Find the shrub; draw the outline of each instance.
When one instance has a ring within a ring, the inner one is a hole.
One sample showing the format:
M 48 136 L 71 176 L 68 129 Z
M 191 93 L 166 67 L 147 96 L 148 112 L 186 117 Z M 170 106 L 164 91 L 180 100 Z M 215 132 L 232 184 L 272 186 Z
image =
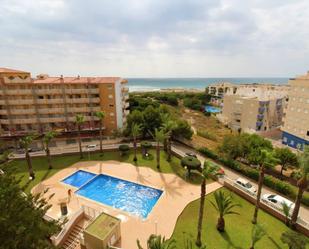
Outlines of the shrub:
M 236 161 L 235 160 L 222 158 L 220 157 L 214 152 L 205 147 L 197 149 L 199 152 L 207 157 L 217 161 L 224 165 L 225 166 L 234 170 L 256 181 L 258 181 L 259 175 L 259 170 L 243 165 Z M 280 193 L 289 197 L 293 200 L 296 198 L 298 190 L 293 188 L 291 184 L 287 183 L 276 178 L 272 176 L 266 175 L 264 178 L 264 185 Z M 309 206 L 309 193 L 304 193 L 303 195 L 302 202 L 304 205 Z
M 217 141 L 217 139 L 215 135 L 211 133 L 206 130 L 197 130 L 197 135 L 213 141 Z
M 208 157 L 214 160 L 217 160 L 218 158 L 217 154 L 216 154 L 207 148 L 205 147 L 200 148 L 198 150 L 199 152 L 207 157 Z

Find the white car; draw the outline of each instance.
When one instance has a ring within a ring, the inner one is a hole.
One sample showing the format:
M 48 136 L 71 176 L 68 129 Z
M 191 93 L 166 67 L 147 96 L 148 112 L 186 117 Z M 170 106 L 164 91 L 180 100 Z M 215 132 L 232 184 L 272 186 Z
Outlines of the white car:
M 95 144 L 89 144 L 91 145 L 87 145 L 86 148 L 89 149 L 94 149 L 98 146 Z
M 239 178 L 235 180 L 235 185 L 236 185 L 241 188 L 245 190 L 254 194 L 256 193 L 256 189 L 248 180 L 241 178 Z
M 262 196 L 262 200 L 267 203 L 276 208 L 280 210 L 282 210 L 282 206 L 285 202 L 290 208 L 290 213 L 292 213 L 295 206 L 295 204 L 291 201 L 281 196 L 273 194 L 265 194 Z

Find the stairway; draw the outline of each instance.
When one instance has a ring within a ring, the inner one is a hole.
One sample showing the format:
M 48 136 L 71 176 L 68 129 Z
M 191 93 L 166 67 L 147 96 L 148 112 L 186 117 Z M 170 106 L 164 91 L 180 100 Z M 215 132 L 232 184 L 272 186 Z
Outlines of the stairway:
M 79 241 L 80 236 L 82 233 L 84 229 L 80 226 L 78 224 L 74 226 L 68 237 L 65 241 L 62 246 L 63 249 L 79 249 L 80 247 L 80 239 Z

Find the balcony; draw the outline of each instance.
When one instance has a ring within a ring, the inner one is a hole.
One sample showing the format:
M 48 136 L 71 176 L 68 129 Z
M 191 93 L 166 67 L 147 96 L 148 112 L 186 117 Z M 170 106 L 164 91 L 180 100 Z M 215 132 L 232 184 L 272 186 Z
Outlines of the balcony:
M 58 103 L 62 104 L 64 103 L 64 102 L 63 98 L 59 98 L 55 99 L 39 99 L 37 100 L 37 104 L 60 104 Z
M 60 94 L 64 93 L 62 91 L 62 89 L 38 89 L 34 92 L 39 95 L 40 94 L 44 95 L 55 94 Z
M 64 122 L 67 120 L 63 117 L 49 117 L 47 118 L 41 118 L 39 119 L 41 123 L 55 123 L 60 122 Z
M 38 110 L 39 114 L 50 114 L 63 113 L 65 112 L 64 108 L 43 108 Z
M 37 123 L 37 119 L 33 118 L 27 118 L 29 119 L 24 118 L 22 119 L 12 119 L 13 124 L 33 124 Z
M 13 90 L 7 89 L 6 92 L 7 95 L 32 95 L 32 90 L 28 89 L 23 89 Z M 0 92 L 4 94 L 4 91 Z
M 264 107 L 259 107 L 258 112 L 260 113 L 258 114 L 263 114 L 264 113 L 266 108 Z
M 31 114 L 35 114 L 36 112 L 34 108 L 30 108 L 32 109 L 11 109 L 10 111 L 12 115 L 15 115 L 24 114 L 22 115 L 29 114 L 27 115 Z
M 257 118 L 259 121 L 263 120 L 264 116 L 263 114 L 259 114 L 258 113 Z
M 27 104 L 32 105 L 34 104 L 34 100 L 32 99 L 18 99 L 14 100 L 8 100 L 8 104 L 11 105 L 25 105 Z
M 257 121 L 256 123 L 256 127 L 261 127 L 263 124 L 263 122 L 261 121 Z

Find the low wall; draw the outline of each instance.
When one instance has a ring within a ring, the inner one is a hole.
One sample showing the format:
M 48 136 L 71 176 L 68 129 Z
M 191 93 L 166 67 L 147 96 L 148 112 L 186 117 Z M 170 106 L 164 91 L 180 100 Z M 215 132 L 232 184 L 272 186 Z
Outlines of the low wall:
M 256 200 L 254 197 L 247 194 L 243 191 L 237 188 L 231 184 L 226 181 L 224 181 L 224 186 L 231 190 L 233 192 L 245 199 L 251 203 L 255 205 L 256 204 Z M 286 221 L 286 219 L 284 215 L 262 202 L 260 202 L 260 208 L 278 219 L 284 222 Z M 296 230 L 302 233 L 307 236 L 309 236 L 309 230 L 302 226 L 298 224 L 296 224 Z

